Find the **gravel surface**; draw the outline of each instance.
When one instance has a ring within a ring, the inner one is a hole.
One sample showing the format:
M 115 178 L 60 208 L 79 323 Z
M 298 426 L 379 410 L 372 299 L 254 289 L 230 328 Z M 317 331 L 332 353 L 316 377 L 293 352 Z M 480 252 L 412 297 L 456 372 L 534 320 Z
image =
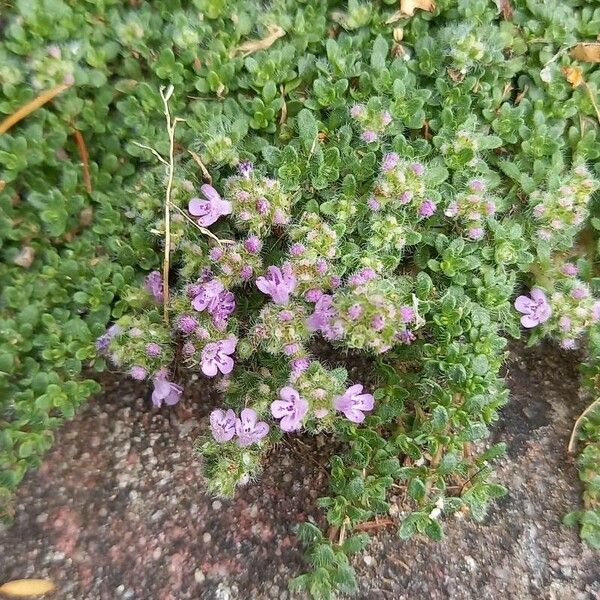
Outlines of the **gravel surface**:
M 193 451 L 194 442 L 216 400 L 198 386 L 175 411 L 150 412 L 145 390 L 126 380 L 107 381 L 104 394 L 89 402 L 74 420 L 63 427 L 40 469 L 28 476 L 18 492 L 14 526 L 0 531 L 0 581 L 26 577 L 50 577 L 58 584 L 56 598 L 79 600 L 178 600 L 191 599 L 242 600 L 290 598 L 286 581 L 303 569 L 301 552 L 293 532 L 296 523 L 309 517 L 321 519 L 314 500 L 327 488 L 327 446 L 303 437 L 283 446 L 268 460 L 261 481 L 248 485 L 233 501 L 216 500 L 203 492 L 199 462 Z M 575 468 L 565 451 L 572 424 L 587 402 L 579 395 L 575 359 L 548 346 L 530 350 L 519 348 L 507 371 L 513 396 L 494 432 L 495 439 L 507 441 L 510 454 L 498 464 L 497 479 L 510 488 L 509 496 L 494 506 L 486 523 L 476 524 L 455 518 L 446 523 L 446 537 L 440 544 L 421 540 L 401 542 L 390 529 L 377 532 L 363 556 L 356 557 L 361 599 L 461 600 L 600 599 L 600 567 L 597 556 L 578 540 L 577 534 L 560 523 L 565 512 L 578 505 L 580 492 Z

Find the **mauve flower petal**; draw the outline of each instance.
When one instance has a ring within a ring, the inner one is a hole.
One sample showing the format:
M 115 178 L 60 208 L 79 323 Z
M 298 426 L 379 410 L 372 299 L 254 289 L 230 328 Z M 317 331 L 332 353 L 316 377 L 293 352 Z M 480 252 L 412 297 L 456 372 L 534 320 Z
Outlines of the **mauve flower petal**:
M 257 415 L 255 411 L 249 408 L 246 408 L 241 411 L 240 415 L 240 419 L 243 425 L 253 425 L 256 423 Z
M 552 310 L 549 304 L 542 305 L 544 306 L 539 307 L 536 314 L 538 319 L 540 323 L 546 322 L 550 317 L 552 313 Z
M 520 320 L 521 324 L 526 328 L 532 328 L 538 325 L 540 321 L 536 318 L 530 315 L 523 315 Z
M 219 367 L 220 371 L 224 374 L 229 374 L 233 370 L 234 364 L 234 360 L 230 357 L 226 355 L 221 355 L 219 361 Z
M 234 352 L 237 344 L 237 339 L 234 335 L 230 337 L 225 339 L 220 342 L 221 351 L 226 354 L 230 354 Z
M 261 439 L 266 436 L 269 431 L 269 425 L 265 422 L 261 421 L 256 424 L 254 431 L 254 435 L 256 439 Z
M 533 288 L 530 292 L 531 297 L 537 302 L 542 303 L 546 303 L 547 299 L 545 294 L 541 289 L 537 288 Z
M 211 412 L 209 419 L 211 426 L 215 427 L 220 426 L 226 417 L 224 412 L 220 409 L 216 409 Z
M 216 211 L 222 215 L 228 215 L 232 213 L 233 208 L 231 202 L 226 200 L 220 200 L 214 203 L 214 207 Z
M 522 313 L 528 313 L 532 309 L 534 304 L 532 300 L 526 296 L 522 295 L 517 297 L 514 303 L 514 306 L 516 310 Z
M 365 416 L 360 410 L 356 409 L 350 409 L 344 413 L 346 417 L 347 418 L 352 422 L 357 423 L 361 423 L 365 420 Z
M 221 197 L 215 188 L 208 184 L 203 184 L 200 189 L 202 193 L 209 201 L 214 202 L 218 202 L 221 198 Z
M 271 283 L 264 277 L 260 277 L 256 279 L 255 283 L 258 289 L 262 292 L 266 294 L 270 295 L 271 291 Z
M 220 215 L 218 214 L 217 214 L 210 213 L 203 216 L 200 216 L 197 221 L 203 227 L 208 227 L 213 224 L 218 220 Z
M 344 395 L 348 397 L 351 397 L 362 392 L 363 388 L 363 384 L 356 384 L 347 389 Z
M 204 360 L 201 364 L 201 369 L 203 373 L 207 376 L 212 377 L 216 376 L 218 370 L 216 362 L 214 360 L 208 361 Z
M 288 402 L 297 402 L 299 398 L 299 393 L 295 389 L 290 386 L 284 386 L 280 391 L 280 397 Z
M 280 419 L 285 417 L 289 415 L 288 409 L 290 405 L 290 402 L 285 400 L 277 400 L 272 402 L 270 407 L 272 416 L 276 419 Z
M 210 207 L 206 201 L 199 198 L 193 198 L 189 201 L 188 208 L 189 212 L 194 216 L 200 216 L 205 215 L 208 211 Z
M 366 411 L 371 411 L 374 407 L 374 396 L 370 394 L 363 394 L 355 397 L 355 407 L 361 410 Z
M 301 428 L 301 419 L 297 416 L 292 414 L 288 414 L 283 418 L 281 419 L 280 424 L 281 429 L 286 432 L 290 432 L 298 430 Z

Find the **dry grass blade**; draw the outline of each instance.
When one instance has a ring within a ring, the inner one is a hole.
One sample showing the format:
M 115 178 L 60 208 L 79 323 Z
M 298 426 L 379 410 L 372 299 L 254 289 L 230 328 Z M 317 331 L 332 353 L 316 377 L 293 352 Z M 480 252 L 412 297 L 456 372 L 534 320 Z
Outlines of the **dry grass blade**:
M 577 434 L 583 420 L 600 402 L 600 398 L 598 398 L 588 406 L 578 418 L 576 421 L 571 434 L 568 446 L 568 453 L 573 454 L 575 450 L 576 442 L 577 438 Z
M 208 184 L 212 184 L 212 177 L 204 164 L 198 154 L 188 149 L 188 152 L 194 161 L 199 167 L 202 173 L 203 178 Z
M 233 54 L 241 53 L 244 57 L 249 55 L 254 52 L 267 49 L 278 39 L 285 35 L 285 30 L 279 26 L 274 24 L 266 25 L 269 33 L 266 37 L 261 39 L 248 41 L 233 50 Z
M 36 110 L 70 87 L 68 84 L 62 84 L 42 93 L 33 100 L 27 103 L 17 110 L 16 112 L 9 116 L 0 123 L 0 135 L 6 132 L 17 123 Z
M 41 596 L 55 591 L 55 585 L 51 580 L 43 579 L 22 579 L 10 581 L 0 586 L 0 595 L 10 598 L 23 598 Z

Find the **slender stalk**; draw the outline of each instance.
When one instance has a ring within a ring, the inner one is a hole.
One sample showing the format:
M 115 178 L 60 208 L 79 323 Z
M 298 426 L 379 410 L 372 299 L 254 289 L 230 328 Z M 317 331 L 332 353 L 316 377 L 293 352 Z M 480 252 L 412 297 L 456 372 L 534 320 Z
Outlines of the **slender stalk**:
M 578 431 L 581 424 L 583 420 L 600 402 L 600 398 L 598 398 L 587 407 L 583 412 L 577 419 L 573 428 L 570 438 L 568 446 L 568 453 L 573 454 L 575 450 L 576 441 Z

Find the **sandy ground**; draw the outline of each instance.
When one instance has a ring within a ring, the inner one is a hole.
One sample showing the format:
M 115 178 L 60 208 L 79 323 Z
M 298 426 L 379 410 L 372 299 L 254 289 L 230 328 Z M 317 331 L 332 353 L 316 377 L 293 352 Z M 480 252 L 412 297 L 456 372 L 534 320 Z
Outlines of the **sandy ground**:
M 286 581 L 303 570 L 302 552 L 294 535 L 294 524 L 311 516 L 321 519 L 314 500 L 327 488 L 327 453 L 308 438 L 288 443 L 272 455 L 259 482 L 248 486 L 233 501 L 215 500 L 203 492 L 199 461 L 192 448 L 215 400 L 197 390 L 176 411 L 150 412 L 145 389 L 125 380 L 111 380 L 103 394 L 91 400 L 75 419 L 62 428 L 42 467 L 28 476 L 18 492 L 14 526 L 0 530 L 0 582 L 21 577 L 51 577 L 58 585 L 54 598 L 80 600 L 173 600 L 196 599 L 237 600 L 290 598 Z M 600 599 L 600 558 L 579 541 L 576 532 L 561 525 L 562 515 L 578 505 L 580 492 L 575 468 L 565 451 L 573 421 L 587 403 L 579 394 L 575 358 L 547 346 L 527 350 L 519 347 L 507 370 L 512 397 L 494 431 L 494 439 L 507 441 L 510 453 L 499 462 L 496 478 L 510 489 L 510 495 L 494 506 L 485 524 L 476 524 L 455 518 L 446 522 L 446 537 L 440 544 L 425 540 L 399 541 L 393 529 L 377 532 L 363 555 L 354 559 L 361 587 L 356 599 L 460 600 Z

